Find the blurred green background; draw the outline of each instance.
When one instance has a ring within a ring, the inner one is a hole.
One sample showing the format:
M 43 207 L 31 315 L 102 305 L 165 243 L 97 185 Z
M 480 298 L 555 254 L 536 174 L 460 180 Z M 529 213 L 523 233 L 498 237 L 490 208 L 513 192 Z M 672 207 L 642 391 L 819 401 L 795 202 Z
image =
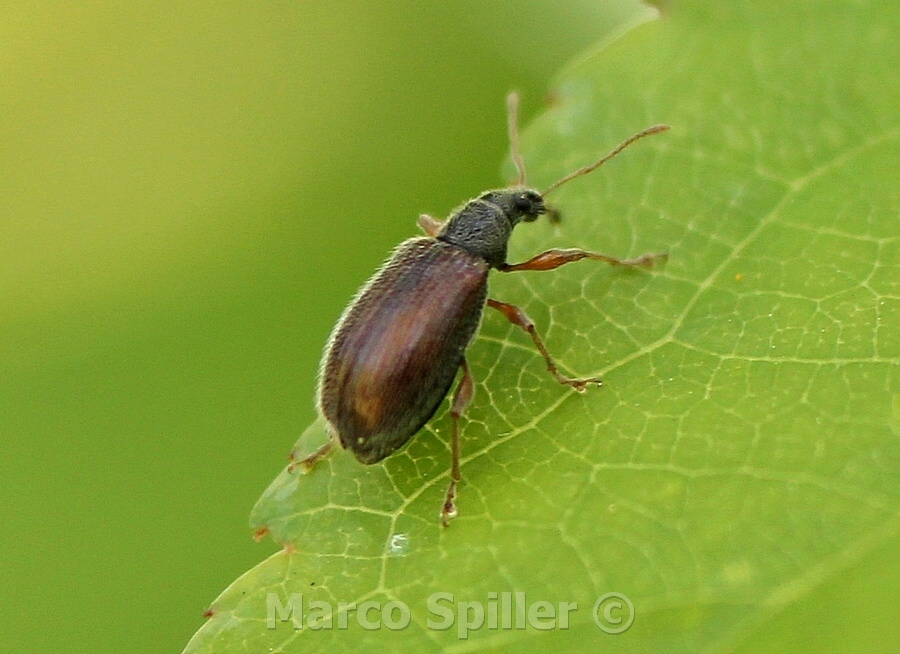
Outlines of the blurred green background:
M 511 87 L 523 91 L 525 119 L 539 111 L 550 79 L 566 61 L 606 34 L 609 3 L 598 0 L 425 3 L 396 1 L 366 3 L 345 1 L 323 3 L 128 3 L 4 2 L 0 27 L 0 421 L 3 523 L 0 651 L 179 651 L 202 622 L 202 612 L 224 587 L 276 547 L 250 540 L 246 515 L 313 416 L 313 393 L 320 348 L 349 296 L 398 241 L 414 232 L 418 211 L 444 215 L 463 199 L 501 181 L 498 170 L 506 147 L 503 98 Z

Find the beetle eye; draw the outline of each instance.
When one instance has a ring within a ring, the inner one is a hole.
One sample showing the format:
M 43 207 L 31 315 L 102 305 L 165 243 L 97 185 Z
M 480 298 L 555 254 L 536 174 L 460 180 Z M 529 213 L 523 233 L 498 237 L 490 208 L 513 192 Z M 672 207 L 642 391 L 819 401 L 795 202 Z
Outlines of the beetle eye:
M 514 203 L 516 210 L 523 214 L 531 213 L 533 209 L 533 204 L 526 196 L 517 195 L 514 199 Z

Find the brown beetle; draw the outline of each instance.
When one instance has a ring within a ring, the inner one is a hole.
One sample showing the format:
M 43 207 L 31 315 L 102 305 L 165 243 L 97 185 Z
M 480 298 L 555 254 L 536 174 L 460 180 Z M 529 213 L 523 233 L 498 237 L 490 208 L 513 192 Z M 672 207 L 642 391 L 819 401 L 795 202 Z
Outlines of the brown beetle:
M 464 352 L 477 331 L 485 304 L 501 312 L 510 322 L 528 332 L 556 380 L 579 391 L 600 379 L 571 379 L 561 374 L 529 319 L 520 308 L 487 297 L 487 278 L 491 267 L 503 272 L 551 270 L 586 257 L 621 266 L 650 266 L 666 254 L 648 254 L 629 260 L 577 249 L 550 249 L 520 264 L 507 264 L 507 244 L 518 222 L 530 222 L 548 211 L 543 197 L 569 180 L 593 171 L 636 140 L 669 129 L 664 125 L 653 126 L 631 137 L 601 159 L 562 178 L 542 193 L 525 186 L 525 171 L 518 145 L 517 110 L 519 97 L 513 92 L 508 98 L 509 129 L 512 156 L 520 176 L 514 187 L 485 192 L 456 210 L 445 222 L 423 214 L 418 223 L 428 236 L 412 238 L 400 244 L 387 261 L 361 289 L 337 322 L 326 346 L 320 372 L 317 406 L 329 425 L 330 440 L 311 455 L 290 465 L 290 471 L 299 465 L 308 470 L 333 448 L 334 436 L 364 464 L 374 464 L 402 447 L 436 412 L 461 368 L 462 374 L 451 404 L 451 480 L 440 515 L 444 527 L 456 514 L 455 498 L 460 476 L 459 453 L 459 419 L 473 397 L 474 385 Z

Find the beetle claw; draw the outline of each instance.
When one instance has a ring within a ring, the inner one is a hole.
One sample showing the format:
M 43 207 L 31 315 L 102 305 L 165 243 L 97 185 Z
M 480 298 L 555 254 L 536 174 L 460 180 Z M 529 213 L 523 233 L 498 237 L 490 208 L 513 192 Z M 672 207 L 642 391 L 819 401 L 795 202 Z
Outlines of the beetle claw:
M 333 448 L 334 441 L 330 439 L 311 454 L 302 459 L 296 459 L 296 453 L 292 451 L 289 456 L 291 462 L 287 467 L 287 472 L 291 474 L 300 467 L 302 475 L 310 472 L 318 462 L 329 454 Z
M 600 378 L 572 379 L 561 377 L 559 381 L 563 384 L 571 386 L 575 390 L 580 393 L 584 393 L 586 391 L 589 384 L 595 384 L 598 386 L 602 386 L 602 381 Z
M 456 517 L 458 512 L 455 502 L 457 485 L 455 481 L 451 481 L 450 485 L 448 488 L 444 504 L 443 505 L 440 516 L 442 526 L 447 527 L 452 519 Z

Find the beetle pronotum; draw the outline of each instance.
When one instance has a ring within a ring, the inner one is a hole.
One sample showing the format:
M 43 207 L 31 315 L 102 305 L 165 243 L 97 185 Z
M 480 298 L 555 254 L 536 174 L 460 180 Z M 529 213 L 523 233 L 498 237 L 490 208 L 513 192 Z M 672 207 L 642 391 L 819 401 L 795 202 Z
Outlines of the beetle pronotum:
M 601 384 L 598 378 L 572 379 L 561 373 L 530 320 L 521 308 L 487 297 L 487 277 L 491 267 L 501 272 L 544 271 L 587 258 L 627 267 L 648 266 L 667 255 L 654 253 L 627 260 L 579 249 L 551 249 L 515 265 L 506 262 L 508 240 L 518 222 L 530 222 L 548 211 L 544 197 L 572 179 L 590 173 L 637 140 L 669 129 L 658 124 L 633 135 L 600 159 L 561 178 L 542 192 L 528 187 L 518 139 L 518 95 L 508 95 L 508 125 L 512 158 L 519 176 L 513 187 L 485 192 L 453 212 L 445 222 L 423 214 L 418 223 L 427 236 L 406 239 L 355 296 L 333 329 L 322 359 L 317 397 L 318 409 L 328 423 L 329 440 L 311 455 L 291 463 L 289 471 L 299 466 L 307 470 L 333 449 L 335 438 L 363 464 L 375 464 L 401 447 L 434 415 L 461 369 L 461 376 L 451 402 L 451 478 L 439 516 L 444 527 L 457 514 L 456 495 L 460 480 L 459 421 L 474 394 L 474 383 L 464 352 L 476 333 L 485 305 L 496 310 L 529 334 L 555 380 L 582 392 L 588 384 Z

